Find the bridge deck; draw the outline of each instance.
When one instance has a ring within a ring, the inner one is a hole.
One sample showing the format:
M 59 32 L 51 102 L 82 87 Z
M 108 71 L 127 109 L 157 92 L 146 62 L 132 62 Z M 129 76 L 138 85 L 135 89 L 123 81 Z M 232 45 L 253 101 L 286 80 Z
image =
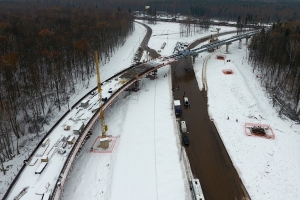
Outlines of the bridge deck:
M 147 63 L 143 63 L 134 68 L 131 69 L 127 71 L 119 77 L 122 79 L 131 79 L 135 78 L 136 75 L 139 75 L 146 71 L 147 71 L 157 66 L 158 64 L 159 66 L 159 63 L 152 61 L 151 61 Z

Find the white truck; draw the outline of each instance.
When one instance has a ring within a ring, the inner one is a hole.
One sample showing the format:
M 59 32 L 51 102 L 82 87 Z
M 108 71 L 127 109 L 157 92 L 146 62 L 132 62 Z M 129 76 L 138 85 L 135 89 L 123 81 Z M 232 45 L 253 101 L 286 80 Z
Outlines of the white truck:
M 187 133 L 187 129 L 186 122 L 185 121 L 181 121 L 181 131 L 183 134 Z
M 182 112 L 180 100 L 174 100 L 174 108 L 176 117 L 179 116 L 181 116 Z
M 195 200 L 205 200 L 203 194 L 199 179 L 192 179 L 191 182 L 191 186 L 193 195 Z

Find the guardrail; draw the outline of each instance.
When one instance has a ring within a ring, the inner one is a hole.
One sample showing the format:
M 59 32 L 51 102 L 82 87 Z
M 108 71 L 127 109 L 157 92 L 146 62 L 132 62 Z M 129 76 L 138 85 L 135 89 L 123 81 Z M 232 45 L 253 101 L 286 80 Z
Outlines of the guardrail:
M 87 124 L 84 129 L 83 132 L 76 141 L 66 160 L 64 165 L 62 169 L 59 174 L 59 178 L 57 180 L 52 193 L 52 199 L 59 199 L 64 184 L 71 167 L 75 157 L 80 148 L 82 143 L 86 136 L 88 132 L 91 128 L 94 123 L 98 118 L 99 112 L 96 112 L 91 119 Z M 60 185 L 59 183 L 60 181 Z

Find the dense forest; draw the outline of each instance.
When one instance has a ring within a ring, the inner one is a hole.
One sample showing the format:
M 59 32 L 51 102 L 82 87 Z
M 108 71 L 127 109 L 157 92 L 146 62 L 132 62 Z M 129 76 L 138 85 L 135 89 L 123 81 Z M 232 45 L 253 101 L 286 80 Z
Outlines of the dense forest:
M 90 77 L 94 75 L 94 50 L 98 51 L 101 62 L 106 62 L 118 47 L 124 43 L 127 37 L 134 30 L 132 14 L 116 9 L 102 9 L 95 7 L 88 7 L 80 8 L 49 6 L 45 7 L 37 4 L 25 5 L 6 4 L 0 7 L 0 164 L 18 153 L 18 140 L 28 133 L 39 134 L 43 126 L 49 119 L 53 106 L 59 109 L 68 102 L 69 95 L 75 93 L 75 85 L 79 83 L 88 85 Z
M 289 21 L 289 22 L 273 24 L 272 29 L 267 31 L 263 29 L 260 34 L 254 36 L 251 43 L 250 48 L 249 60 L 254 70 L 258 71 L 262 83 L 273 98 L 273 104 L 279 103 L 280 107 L 280 114 L 284 113 L 286 115 L 295 120 L 299 120 L 300 110 L 300 22 L 294 21 L 296 22 Z
M 87 0 L 86 2 L 94 2 L 90 4 L 105 7 L 119 7 L 120 9 L 133 11 L 137 10 L 141 11 L 145 10 L 145 6 L 150 6 L 151 9 L 155 11 L 166 11 L 171 14 L 175 14 L 179 13 L 183 15 L 188 15 L 196 17 L 205 17 L 224 20 L 232 20 L 236 21 L 239 16 L 240 16 L 245 20 L 249 19 L 254 22 L 258 22 L 262 23 L 273 22 L 279 20 L 283 21 L 300 19 L 300 15 L 299 11 L 300 7 L 300 1 L 294 0 L 251 0 L 247 1 L 243 0 L 175 0 L 112 0 L 108 1 L 100 0 Z M 74 6 L 80 6 L 84 3 L 80 0 L 73 0 L 71 4 Z M 66 4 L 66 0 L 62 2 Z M 57 3 L 62 1 L 57 0 Z
M 246 20 L 257 23 L 267 23 L 279 20 L 283 21 L 300 19 L 300 1 L 296 0 L 200 0 L 126 0 L 84 0 L 86 1 L 78 0 L 26 0 L 26 4 L 31 2 L 46 6 L 52 5 L 78 8 L 89 6 L 90 7 L 105 8 L 114 9 L 118 8 L 125 11 L 141 11 L 145 10 L 145 6 L 149 6 L 154 11 L 166 11 L 171 14 L 181 13 L 183 15 L 188 15 L 196 17 L 204 17 L 225 20 L 232 20 L 236 21 L 239 16 L 244 20 Z M 0 4 L 10 4 L 21 5 L 25 3 L 23 0 L 2 0 Z
M 283 1 L 275 1 L 271 0 L 265 1 L 251 0 L 253 1 L 235 0 L 178 0 L 156 1 L 138 1 L 138 3 L 134 4 L 128 1 L 114 0 L 119 2 L 120 5 L 125 8 L 129 8 L 132 10 L 143 10 L 145 5 L 150 6 L 153 10 L 160 11 L 166 11 L 171 14 L 175 14 L 180 13 L 186 15 L 190 15 L 196 17 L 205 17 L 223 20 L 235 20 L 240 16 L 245 20 L 248 14 L 253 22 L 270 22 L 279 20 L 300 19 L 300 13 L 298 12 L 300 8 L 300 2 L 291 0 Z M 134 3 L 134 0 L 130 1 Z

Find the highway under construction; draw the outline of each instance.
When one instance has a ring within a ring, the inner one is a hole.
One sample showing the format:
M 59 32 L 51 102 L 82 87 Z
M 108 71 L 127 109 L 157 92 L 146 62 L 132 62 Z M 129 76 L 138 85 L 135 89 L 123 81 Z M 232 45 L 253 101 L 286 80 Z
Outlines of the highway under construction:
M 63 164 L 52 169 L 57 173 L 54 177 L 56 177 L 51 185 L 52 188 L 46 191 L 51 191 L 51 199 L 60 199 L 61 194 L 69 172 L 77 153 L 81 148 L 87 136 L 92 128 L 99 118 L 100 110 L 103 111 L 123 92 L 129 89 L 131 90 L 138 89 L 138 81 L 145 76 L 150 76 L 155 79 L 156 73 L 159 68 L 169 65 L 172 65 L 172 75 L 173 85 L 180 85 L 187 93 L 191 90 L 195 91 L 194 96 L 190 96 L 191 100 L 198 99 L 201 103 L 186 112 L 184 119 L 193 122 L 190 129 L 200 134 L 193 134 L 193 140 L 200 142 L 196 145 L 190 145 L 186 150 L 191 166 L 192 172 L 196 177 L 200 179 L 204 194 L 207 199 L 250 199 L 245 188 L 236 171 L 214 125 L 210 120 L 207 114 L 207 105 L 206 92 L 199 90 L 193 70 L 187 73 L 183 72 L 184 64 L 185 59 L 190 59 L 193 61 L 198 54 L 221 46 L 226 45 L 227 52 L 230 44 L 235 41 L 240 41 L 245 38 L 247 40 L 258 31 L 250 31 L 227 39 L 218 41 L 192 49 L 193 43 L 187 49 L 166 57 L 161 57 L 144 62 L 140 62 L 118 73 L 101 84 L 102 89 L 106 91 L 111 91 L 104 101 L 98 98 L 94 95 L 87 94 L 85 97 L 90 103 L 89 107 L 81 109 L 82 115 L 86 115 L 87 120 L 79 135 L 68 151 L 68 155 Z M 4 199 L 14 197 L 20 194 L 25 195 L 22 189 L 24 185 L 19 185 L 17 180 L 13 183 L 17 185 L 8 190 Z M 23 168 L 24 174 L 32 172 L 29 165 Z M 174 98 L 181 98 L 183 95 L 176 91 L 173 91 Z M 26 193 L 34 194 L 36 190 L 32 190 L 30 187 L 26 189 Z M 55 140 L 55 145 L 60 144 L 62 138 Z M 56 152 L 49 151 L 49 154 L 55 158 Z M 55 163 L 49 163 L 47 167 L 49 168 Z M 210 37 L 205 37 L 200 40 L 206 40 Z M 199 124 L 207 124 L 204 126 L 199 127 Z M 68 119 L 68 112 L 64 115 Z M 77 112 L 75 116 L 81 116 Z M 51 133 L 50 131 L 47 137 L 50 137 Z M 19 179 L 22 179 L 22 175 L 20 175 Z M 29 161 L 34 158 L 28 158 Z M 49 150 L 45 149 L 45 153 Z M 78 103 L 83 101 L 81 99 Z

